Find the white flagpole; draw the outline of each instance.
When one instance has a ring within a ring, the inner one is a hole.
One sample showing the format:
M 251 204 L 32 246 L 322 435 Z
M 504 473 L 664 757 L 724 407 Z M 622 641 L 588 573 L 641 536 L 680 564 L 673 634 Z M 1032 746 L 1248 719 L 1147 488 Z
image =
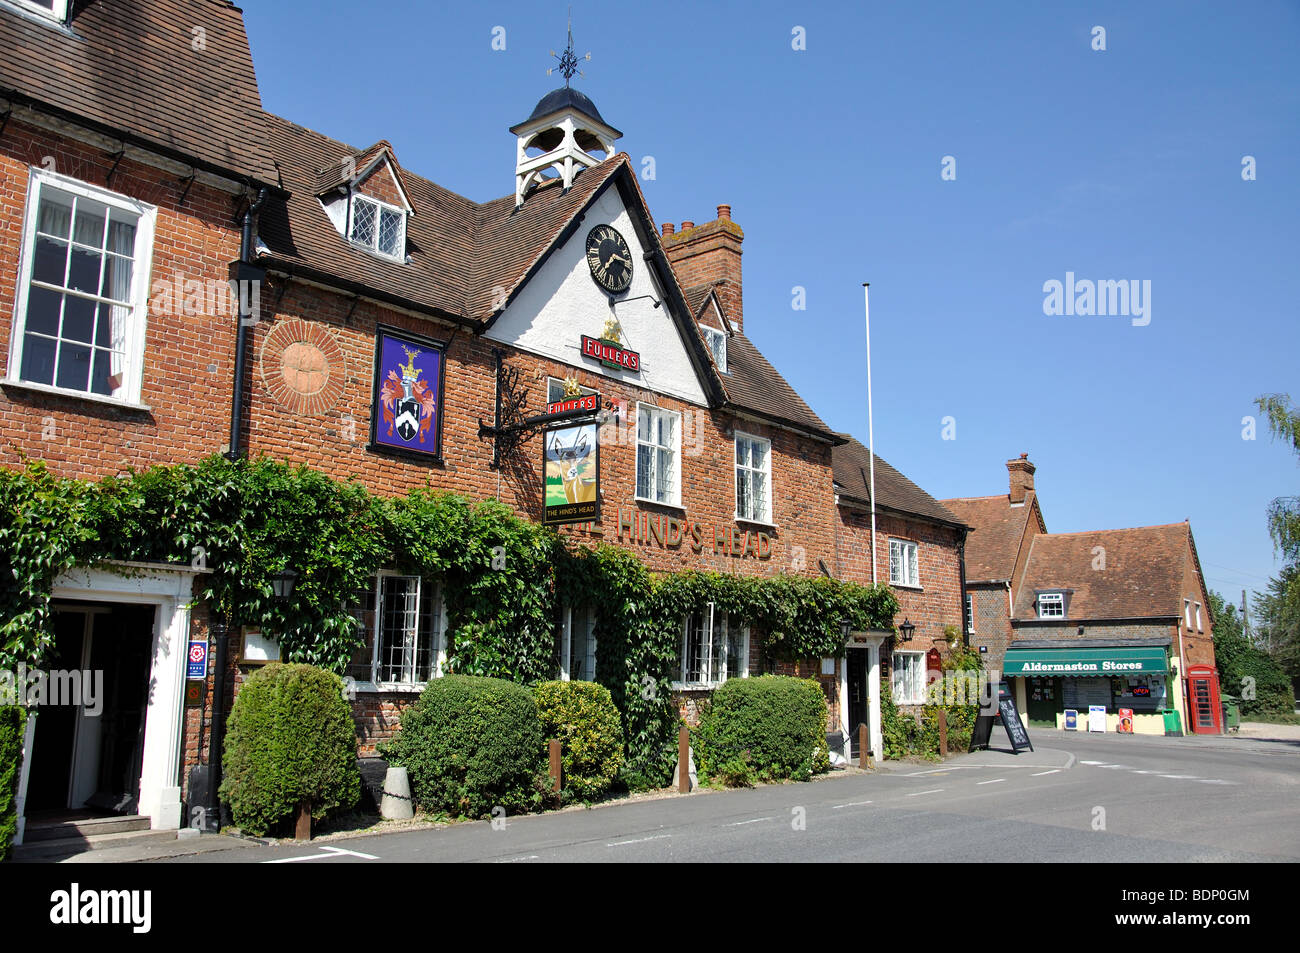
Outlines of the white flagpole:
M 871 512 L 871 558 L 872 584 L 877 583 L 876 552 L 876 516 L 874 470 L 874 441 L 872 395 L 871 358 L 869 304 L 869 283 L 864 282 L 864 310 L 866 330 L 867 354 L 867 367 L 869 462 L 869 485 Z

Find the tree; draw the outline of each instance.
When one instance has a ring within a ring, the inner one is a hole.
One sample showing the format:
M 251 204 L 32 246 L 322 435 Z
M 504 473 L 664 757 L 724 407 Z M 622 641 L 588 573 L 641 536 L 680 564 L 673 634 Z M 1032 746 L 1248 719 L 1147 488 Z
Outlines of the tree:
M 1292 678 L 1300 678 L 1300 566 L 1288 565 L 1270 581 L 1266 591 L 1255 594 L 1253 604 L 1255 616 L 1256 644 L 1268 652 L 1279 662 Z
M 1300 564 L 1300 496 L 1280 496 L 1271 502 L 1267 511 L 1269 531 L 1276 547 L 1281 553 L 1285 562 L 1290 565 Z M 1292 451 L 1300 458 L 1300 408 L 1294 407 L 1288 394 L 1266 394 L 1256 399 L 1255 403 L 1266 418 L 1272 437 L 1289 443 Z
M 1216 662 L 1220 675 L 1220 683 L 1224 692 L 1239 697 L 1243 714 L 1288 715 L 1294 710 L 1294 696 L 1290 680 L 1279 664 L 1267 653 L 1256 647 L 1245 635 L 1243 621 L 1235 605 L 1227 602 L 1219 593 L 1212 591 L 1209 597 L 1212 616 L 1214 622 L 1212 630 Z

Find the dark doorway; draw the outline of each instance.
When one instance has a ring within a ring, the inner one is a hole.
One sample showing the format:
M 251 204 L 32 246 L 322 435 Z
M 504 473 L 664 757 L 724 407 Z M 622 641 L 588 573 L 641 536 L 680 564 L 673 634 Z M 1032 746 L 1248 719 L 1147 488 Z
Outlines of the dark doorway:
M 849 648 L 846 652 L 847 664 L 848 717 L 850 758 L 855 759 L 860 758 L 859 741 L 859 725 L 869 724 L 868 671 L 869 650 Z
M 1026 716 L 1031 725 L 1055 728 L 1057 723 L 1056 714 L 1062 710 L 1060 680 L 1055 678 L 1037 677 L 1029 677 L 1026 686 Z
M 149 698 L 155 606 L 65 603 L 54 606 L 55 646 L 43 670 L 81 671 L 94 687 L 93 705 L 51 704 L 40 707 L 36 722 L 25 812 L 30 815 L 88 808 L 121 813 L 137 812 L 146 717 Z

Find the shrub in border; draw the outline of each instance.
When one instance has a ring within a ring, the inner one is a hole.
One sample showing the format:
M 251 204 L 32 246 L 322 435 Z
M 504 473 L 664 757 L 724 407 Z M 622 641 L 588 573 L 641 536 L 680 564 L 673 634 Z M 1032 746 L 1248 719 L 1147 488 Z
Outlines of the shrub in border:
M 425 810 L 470 817 L 486 817 L 498 806 L 513 814 L 533 809 L 543 804 L 545 787 L 544 742 L 541 722 L 532 692 L 522 685 L 500 679 L 472 676 L 449 675 L 431 680 L 417 702 L 402 714 L 399 734 L 379 748 L 381 756 L 407 769 L 415 803 Z
M 580 681 L 547 681 L 535 686 L 534 693 L 545 739 L 557 739 L 561 742 L 562 760 L 563 796 L 577 800 L 593 800 L 606 792 L 617 778 L 623 761 L 623 735 L 621 718 L 608 689 L 594 682 Z
M 762 677 L 730 679 L 718 688 L 702 711 L 699 725 L 694 733 L 699 770 L 732 786 L 745 786 L 754 782 L 790 779 L 803 781 L 829 769 L 826 735 L 827 711 L 823 690 L 816 680 L 766 674 Z
M 7 859 L 12 841 L 17 831 L 17 799 L 22 761 L 22 752 L 26 719 L 24 710 L 16 705 L 0 705 L 0 861 Z
M 356 761 L 356 733 L 349 706 L 344 697 L 342 679 L 331 673 L 309 665 L 270 663 L 253 674 L 241 686 L 229 718 L 223 761 L 222 799 L 229 803 L 234 822 L 244 831 L 260 835 L 273 831 L 293 818 L 300 804 L 310 803 L 313 822 L 356 805 L 360 795 L 360 776 Z

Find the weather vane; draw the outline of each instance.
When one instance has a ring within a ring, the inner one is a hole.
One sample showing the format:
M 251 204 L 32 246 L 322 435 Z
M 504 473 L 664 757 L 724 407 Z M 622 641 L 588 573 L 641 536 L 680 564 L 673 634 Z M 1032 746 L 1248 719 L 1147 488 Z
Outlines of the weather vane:
M 574 52 L 572 34 L 571 7 L 570 6 L 568 24 L 568 44 L 562 55 L 557 55 L 553 49 L 549 54 L 559 59 L 559 70 L 565 78 L 567 88 L 573 75 L 585 76 L 578 68 L 579 60 Z M 588 62 L 592 58 L 589 52 L 582 58 Z M 548 68 L 546 73 L 549 77 L 555 68 Z

